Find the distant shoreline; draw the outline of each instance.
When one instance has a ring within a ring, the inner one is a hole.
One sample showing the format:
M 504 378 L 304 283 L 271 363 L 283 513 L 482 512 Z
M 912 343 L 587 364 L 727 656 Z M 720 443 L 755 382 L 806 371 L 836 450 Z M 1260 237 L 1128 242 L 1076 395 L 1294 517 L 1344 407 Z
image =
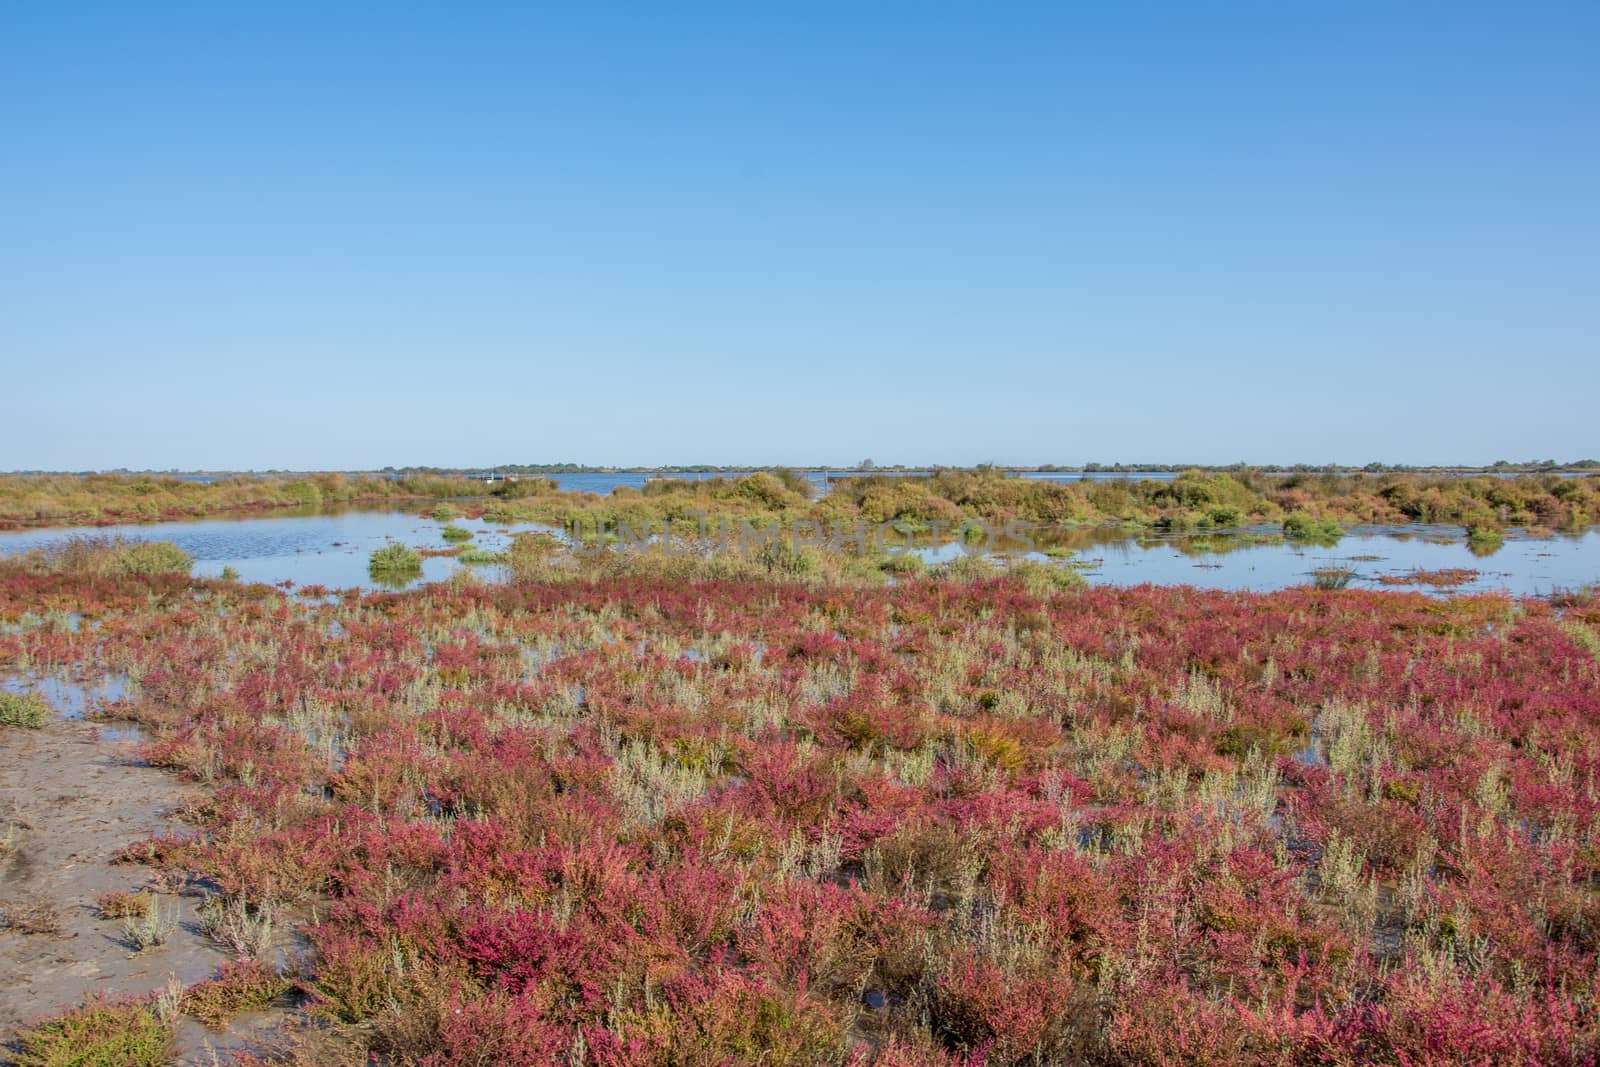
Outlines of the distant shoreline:
M 1273 477 L 1301 474 L 1367 475 L 1410 474 L 1428 476 L 1530 475 L 1556 474 L 1569 475 L 1600 474 L 1600 460 L 1582 460 L 1559 464 L 1427 465 L 1389 464 L 1350 465 L 1156 464 L 1088 464 L 1079 466 L 978 464 L 969 466 L 940 464 L 852 466 L 773 464 L 730 465 L 596 466 L 573 464 L 531 465 L 487 465 L 479 467 L 387 467 L 379 469 L 166 469 L 22 470 L 0 471 L 0 476 L 31 477 L 145 476 L 155 478 L 289 478 L 331 474 L 381 478 L 425 476 L 482 477 L 492 475 L 541 476 L 555 474 L 735 475 L 765 470 L 787 470 L 846 475 L 899 474 L 928 474 L 943 470 L 989 470 L 1011 474 L 1173 474 L 1194 469 L 1208 474 L 1248 471 Z

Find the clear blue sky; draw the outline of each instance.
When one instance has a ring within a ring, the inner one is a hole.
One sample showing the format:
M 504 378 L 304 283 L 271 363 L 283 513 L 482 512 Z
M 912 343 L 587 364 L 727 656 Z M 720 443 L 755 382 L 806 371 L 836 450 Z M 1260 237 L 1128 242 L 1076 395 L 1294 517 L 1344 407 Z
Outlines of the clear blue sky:
M 782 462 L 1461 461 L 1600 454 L 1600 9 L 1591 3 L 655 4 L 602 12 L 597 5 L 10 3 L 0 9 L 0 468 L 361 467 L 390 464 Z

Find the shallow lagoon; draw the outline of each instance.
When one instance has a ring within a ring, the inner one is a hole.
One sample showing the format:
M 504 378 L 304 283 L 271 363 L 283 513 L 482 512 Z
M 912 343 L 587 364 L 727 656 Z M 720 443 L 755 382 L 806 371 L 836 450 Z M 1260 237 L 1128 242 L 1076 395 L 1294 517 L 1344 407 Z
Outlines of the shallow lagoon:
M 1518 595 L 1541 595 L 1600 582 L 1600 529 L 1538 538 L 1512 531 L 1499 549 L 1480 555 L 1466 545 L 1458 528 L 1413 526 L 1401 528 L 1357 527 L 1333 547 L 1287 543 L 1263 528 L 1241 534 L 1152 535 L 1111 528 L 1079 528 L 1038 534 L 1037 549 L 1053 544 L 1053 557 L 1017 544 L 992 546 L 996 556 L 1028 555 L 1080 568 L 1090 583 L 1124 585 L 1147 583 L 1261 591 L 1310 582 L 1316 569 L 1345 566 L 1353 569 L 1352 587 L 1382 588 L 1381 577 L 1458 568 L 1477 571 L 1477 577 L 1457 588 L 1463 592 L 1503 591 Z M 445 524 L 412 512 L 393 510 L 348 510 L 106 527 L 32 530 L 0 533 L 0 556 L 80 537 L 117 536 L 132 540 L 172 540 L 196 560 L 194 574 L 216 578 L 229 566 L 245 581 L 374 588 L 366 566 L 371 553 L 391 540 L 423 548 L 447 548 L 440 532 Z M 475 532 L 473 543 L 492 551 L 507 547 L 513 533 L 551 529 L 532 523 L 505 525 L 457 517 L 452 523 Z M 458 570 L 472 569 L 487 579 L 500 576 L 499 567 L 468 568 L 449 557 L 425 558 L 420 582 L 442 581 Z M 965 553 L 987 551 L 988 546 L 949 543 L 916 551 L 930 562 L 941 562 Z
M 1216 589 L 1263 591 L 1312 582 L 1315 570 L 1343 567 L 1353 569 L 1352 588 L 1403 588 L 1380 580 L 1406 577 L 1418 571 L 1475 570 L 1478 577 L 1454 587 L 1454 592 L 1507 592 L 1516 595 L 1538 595 L 1600 583 L 1600 530 L 1592 528 L 1582 534 L 1535 538 L 1510 532 L 1500 548 L 1480 555 L 1467 545 L 1460 531 L 1447 527 L 1369 528 L 1356 528 L 1331 547 L 1281 542 L 1229 546 L 1230 538 L 1190 536 L 1167 539 L 1132 539 L 1110 542 L 1077 552 L 1075 559 L 1099 564 L 1083 572 L 1091 582 L 1121 585 L 1148 583 L 1167 585 L 1187 584 Z
M 449 547 L 440 534 L 446 524 L 411 512 L 392 510 L 347 510 L 341 511 L 84 528 L 44 529 L 0 533 L 0 556 L 79 537 L 121 537 L 128 540 L 169 540 L 194 557 L 196 576 L 217 577 L 229 566 L 245 581 L 273 583 L 291 581 L 298 585 L 322 585 L 333 588 L 378 587 L 368 573 L 368 557 L 390 540 L 435 550 Z M 546 528 L 527 523 L 507 525 L 457 517 L 449 523 L 475 532 L 472 543 L 495 552 L 508 546 L 513 533 Z M 406 584 L 443 580 L 458 570 L 469 569 L 447 556 L 424 559 L 421 579 Z

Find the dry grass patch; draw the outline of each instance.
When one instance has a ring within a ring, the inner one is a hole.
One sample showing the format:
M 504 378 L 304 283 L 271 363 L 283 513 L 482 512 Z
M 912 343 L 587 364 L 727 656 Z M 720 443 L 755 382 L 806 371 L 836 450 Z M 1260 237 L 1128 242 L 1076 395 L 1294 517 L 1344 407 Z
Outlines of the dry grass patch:
M 60 933 L 63 925 L 60 912 L 52 902 L 42 899 L 0 902 L 0 927 L 29 935 L 54 935 Z

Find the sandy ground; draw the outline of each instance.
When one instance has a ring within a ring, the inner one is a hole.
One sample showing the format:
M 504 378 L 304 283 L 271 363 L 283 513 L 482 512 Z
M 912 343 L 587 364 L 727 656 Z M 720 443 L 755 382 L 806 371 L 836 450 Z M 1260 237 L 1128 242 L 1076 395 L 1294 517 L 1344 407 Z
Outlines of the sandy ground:
M 0 841 L 10 832 L 14 851 L 0 862 L 0 905 L 42 900 L 52 904 L 60 914 L 61 932 L 29 934 L 0 929 L 0 1042 L 9 1042 L 17 1026 L 79 1004 L 87 995 L 143 994 L 164 988 L 173 977 L 187 985 L 207 978 L 224 958 L 197 928 L 195 896 L 160 895 L 162 909 L 177 918 L 177 927 L 166 944 L 136 954 L 124 938 L 121 921 L 101 919 L 94 903 L 100 894 L 145 888 L 148 874 L 139 866 L 112 866 L 109 861 L 116 849 L 157 832 L 181 829 L 169 815 L 189 797 L 186 786 L 162 772 L 134 764 L 113 729 L 60 718 L 39 730 L 0 729 Z M 186 1033 L 191 1048 L 199 1042 Z

